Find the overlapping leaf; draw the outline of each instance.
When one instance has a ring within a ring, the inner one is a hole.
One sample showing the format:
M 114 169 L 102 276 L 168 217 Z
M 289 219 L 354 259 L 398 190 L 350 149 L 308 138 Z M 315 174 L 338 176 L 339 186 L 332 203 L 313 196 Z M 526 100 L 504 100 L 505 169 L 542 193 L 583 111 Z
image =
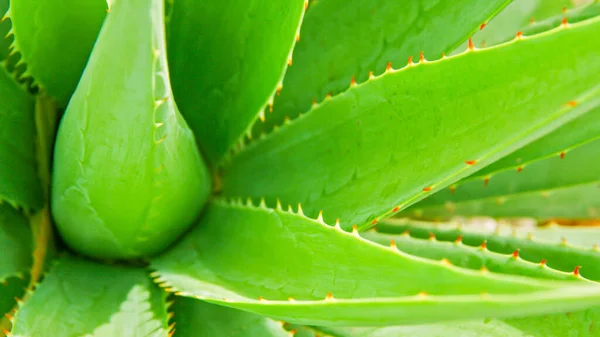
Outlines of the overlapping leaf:
M 512 42 L 497 47 L 471 52 L 433 62 L 423 62 L 390 72 L 359 85 L 314 107 L 310 112 L 262 139 L 250 144 L 223 169 L 223 193 L 228 196 L 245 197 L 265 197 L 268 204 L 274 205 L 277 197 L 285 204 L 301 203 L 308 215 L 315 217 L 321 209 L 327 221 L 340 217 L 343 228 L 349 228 L 353 224 L 374 224 L 382 217 L 398 211 L 530 142 L 585 112 L 572 106 L 568 102 L 587 99 L 590 92 L 596 90 L 600 65 L 596 47 L 587 42 L 600 33 L 600 19 L 592 19 L 574 25 Z M 573 58 L 577 58 L 577 66 L 573 66 Z
M 1 0 L 0 3 L 0 61 L 5 60 L 8 56 L 9 52 L 10 40 L 6 36 L 8 35 L 10 28 L 10 22 L 6 20 L 2 20 L 2 19 L 7 11 L 9 3 L 8 0 Z
M 527 35 L 551 29 L 561 24 L 563 18 L 567 17 L 569 22 L 574 23 L 591 17 L 598 13 L 597 4 L 591 3 L 584 3 L 590 1 L 554 0 L 515 0 L 510 4 L 488 24 L 480 31 L 473 35 L 473 42 L 476 47 L 482 47 L 496 45 L 511 40 L 519 31 Z M 461 47 L 457 48 L 457 52 L 463 51 L 466 44 Z
M 215 1 L 177 0 L 172 5 L 167 24 L 169 59 L 174 95 L 184 116 L 194 132 L 209 162 L 215 165 L 244 136 L 252 122 L 257 119 L 272 99 L 281 84 L 305 8 L 305 0 L 240 1 L 226 0 Z
M 56 264 L 28 300 L 19 308 L 13 321 L 13 329 L 10 336 L 36 337 L 53 336 L 76 337 L 87 336 L 102 337 L 106 336 L 125 337 L 133 336 L 146 337 L 168 336 L 165 296 L 150 280 L 143 269 L 139 269 L 99 264 L 68 256 L 59 259 Z
M 412 256 L 392 248 L 384 247 L 323 223 L 320 219 L 310 220 L 300 213 L 214 201 L 210 205 L 199 225 L 171 251 L 153 261 L 151 267 L 157 271 L 157 281 L 179 295 L 194 297 L 227 306 L 250 311 L 291 322 L 304 324 L 361 325 L 417 324 L 425 322 L 455 319 L 518 316 L 582 309 L 597 303 L 600 289 L 596 284 L 575 286 L 572 282 L 547 280 L 464 269 L 441 262 Z
M 294 118 L 310 109 L 312 100 L 321 101 L 329 94 L 335 95 L 347 89 L 352 78 L 360 83 L 368 79 L 369 70 L 380 75 L 386 68 L 386 64 L 403 65 L 410 56 L 417 60 L 421 51 L 429 59 L 440 59 L 443 52 L 448 53 L 477 30 L 482 23 L 487 21 L 511 1 L 504 0 L 482 1 L 404 1 L 382 0 L 370 1 L 350 0 L 311 1 L 302 27 L 301 38 L 293 56 L 293 65 L 286 76 L 280 96 L 276 97 L 272 113 L 267 113 L 265 123 L 257 123 L 255 133 L 272 130 L 273 126 L 282 124 L 285 118 Z
M 488 166 L 468 177 L 464 180 L 469 180 L 477 178 L 484 179 L 489 177 L 498 172 L 509 169 L 513 169 L 520 170 L 531 162 L 551 156 L 564 156 L 570 150 L 593 140 L 600 138 L 600 107 L 595 107 L 586 113 L 568 123 L 563 125 L 551 133 L 533 142 Z M 582 107 L 587 110 L 587 109 L 592 104 Z M 594 99 L 591 103 L 597 103 Z
M 570 313 L 527 318 L 502 320 L 495 319 L 482 321 L 462 321 L 447 323 L 438 323 L 425 325 L 399 326 L 376 328 L 344 328 L 316 327 L 312 329 L 301 329 L 302 337 L 332 336 L 339 337 L 444 337 L 448 336 L 467 337 L 560 337 L 568 336 L 589 337 L 597 336 L 597 323 L 599 312 L 596 308 L 588 310 Z
M 35 0 L 10 0 L 10 16 L 14 38 L 13 46 L 21 55 L 21 61 L 27 64 L 27 71 L 23 76 L 33 76 L 34 80 L 58 101 L 60 105 L 65 106 L 76 86 L 85 66 L 90 53 L 107 11 L 107 0 L 67 1 Z
M 28 279 L 28 274 L 32 264 L 32 237 L 27 221 L 24 216 L 7 204 L 0 204 L 0 250 L 1 254 L 0 265 L 0 327 L 3 327 L 2 316 L 12 310 L 15 305 L 15 297 L 21 298 L 27 285 Z
M 202 337 L 223 336 L 256 337 L 289 337 L 289 334 L 285 331 L 280 323 L 265 317 L 247 312 L 209 303 L 196 299 L 181 297 L 177 297 L 174 302 L 173 311 L 176 330 L 174 337 Z
M 36 169 L 34 105 L 33 99 L 24 91 L 4 69 L 0 67 L 0 125 L 0 200 L 6 201 L 15 206 L 31 209 L 37 209 L 41 206 L 44 199 L 39 183 Z
M 549 268 L 544 264 L 524 260 L 520 258 L 518 248 L 510 254 L 502 254 L 490 251 L 485 245 L 476 247 L 464 245 L 459 238 L 454 242 L 441 242 L 436 240 L 434 234 L 426 238 L 414 238 L 407 233 L 400 235 L 383 234 L 375 232 L 366 232 L 361 235 L 367 239 L 385 246 L 394 245 L 400 250 L 409 254 L 447 263 L 466 268 L 478 270 L 488 270 L 493 272 L 542 278 L 576 281 L 582 281 L 572 273 L 562 272 Z
M 518 250 L 519 257 L 534 263 L 538 263 L 542 261 L 550 267 L 566 272 L 572 272 L 576 270 L 588 279 L 600 281 L 600 252 L 597 245 L 600 241 L 600 232 L 592 229 L 581 232 L 577 229 L 569 230 L 563 229 L 559 231 L 553 228 L 545 229 L 523 229 L 513 232 L 513 228 L 498 228 L 497 232 L 493 233 L 469 230 L 464 230 L 456 226 L 437 226 L 424 224 L 418 222 L 389 220 L 378 224 L 377 230 L 386 233 L 401 233 L 408 232 L 412 236 L 420 238 L 429 238 L 432 234 L 438 241 L 455 241 L 460 237 L 463 244 L 478 247 L 486 242 L 486 248 L 492 251 L 504 254 L 509 254 Z M 584 241 L 581 236 L 587 236 Z
M 501 217 L 506 216 L 518 217 L 523 216 L 537 217 L 542 219 L 555 218 L 573 218 L 577 219 L 596 218 L 600 217 L 600 174 L 597 169 L 600 164 L 600 140 L 596 140 L 567 152 L 562 152 L 552 157 L 520 166 L 515 170 L 505 171 L 477 179 L 469 179 L 452 186 L 433 195 L 407 210 L 406 214 L 430 218 L 435 217 L 448 217 L 453 215 L 472 216 L 476 215 Z

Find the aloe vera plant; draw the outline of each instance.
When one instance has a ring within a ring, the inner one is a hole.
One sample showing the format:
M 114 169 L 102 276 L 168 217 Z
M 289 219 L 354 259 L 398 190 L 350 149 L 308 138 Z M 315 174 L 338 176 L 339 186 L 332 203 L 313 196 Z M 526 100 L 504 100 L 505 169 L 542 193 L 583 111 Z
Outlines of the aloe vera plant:
M 600 230 L 592 226 L 565 227 L 559 224 L 597 224 L 600 219 L 600 64 L 600 3 L 559 0 L 422 1 L 298 0 L 245 1 L 141 0 L 0 0 L 0 12 L 7 12 L 2 23 L 0 86 L 0 292 L 1 336 L 153 336 L 390 336 L 600 336 Z M 470 216 L 529 219 L 533 227 L 498 225 L 492 230 L 455 222 Z

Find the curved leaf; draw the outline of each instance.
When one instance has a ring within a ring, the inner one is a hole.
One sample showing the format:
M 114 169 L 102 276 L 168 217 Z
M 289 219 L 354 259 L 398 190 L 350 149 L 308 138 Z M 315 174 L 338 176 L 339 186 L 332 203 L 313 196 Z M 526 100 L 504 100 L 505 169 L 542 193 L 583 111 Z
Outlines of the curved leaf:
M 209 162 L 215 165 L 248 132 L 251 125 L 269 103 L 281 84 L 304 11 L 306 0 L 237 1 L 231 0 L 209 1 L 179 0 L 173 2 L 167 25 L 169 61 L 174 95 L 183 115 L 194 132 Z
M 219 304 L 249 311 L 300 324 L 355 325 L 418 324 L 424 322 L 456 319 L 531 315 L 586 308 L 598 302 L 600 287 L 595 285 L 574 287 L 573 283 L 469 270 L 409 255 L 392 248 L 386 248 L 359 237 L 357 232 L 349 233 L 297 213 L 216 201 L 210 204 L 199 225 L 181 242 L 170 251 L 152 261 L 152 267 L 158 276 L 157 282 L 179 295 L 194 297 Z
M 531 162 L 551 156 L 560 156 L 565 154 L 572 149 L 594 140 L 600 138 L 600 106 L 586 113 L 570 122 L 563 125 L 551 133 L 531 143 L 464 179 L 465 181 L 477 178 L 486 178 L 498 172 L 509 169 L 521 169 Z
M 285 118 L 294 118 L 310 109 L 311 101 L 320 101 L 329 94 L 337 94 L 347 89 L 352 78 L 359 83 L 367 80 L 369 70 L 381 75 L 389 61 L 395 65 L 405 64 L 409 56 L 418 61 L 420 51 L 430 60 L 441 58 L 443 52 L 448 53 L 508 4 L 511 0 L 473 1 L 425 1 L 421 0 L 405 1 L 383 0 L 368 1 L 350 0 L 311 1 L 302 27 L 301 38 L 293 54 L 293 65 L 286 76 L 280 96 L 276 97 L 272 113 L 267 113 L 265 123 L 257 123 L 254 134 L 270 130 L 276 125 L 282 124 Z
M 9 48 L 11 40 L 7 36 L 9 33 L 11 25 L 10 26 L 10 21 L 3 19 L 8 9 L 9 4 L 9 0 L 0 0 L 0 61 L 4 61 L 8 57 L 9 53 Z
M 12 23 L 12 31 L 14 38 L 13 46 L 21 55 L 21 61 L 27 64 L 27 71 L 23 76 L 30 76 L 64 107 L 67 103 L 77 84 L 85 66 L 107 11 L 107 0 L 89 0 L 83 1 L 75 0 L 63 1 L 41 0 L 10 0 L 9 16 Z
M 584 311 L 564 314 L 547 315 L 545 316 L 517 319 L 499 320 L 495 319 L 482 321 L 462 321 L 447 323 L 440 323 L 424 325 L 386 327 L 378 328 L 344 328 L 316 327 L 318 333 L 339 337 L 445 337 L 449 336 L 464 337 L 560 337 L 568 336 L 588 337 L 597 336 L 597 322 L 599 313 L 597 309 L 592 309 Z M 318 337 L 314 333 L 303 337 Z
M 560 0 L 516 0 L 509 5 L 487 25 L 480 31 L 474 34 L 472 41 L 476 47 L 482 47 L 496 45 L 511 40 L 520 31 L 526 35 L 530 35 L 551 29 L 560 25 L 564 17 L 568 17 L 569 22 L 574 23 L 595 16 L 591 13 L 598 11 L 593 9 L 597 5 L 591 4 L 578 5 L 586 1 Z M 461 47 L 457 48 L 458 51 L 465 50 L 466 44 Z
M 32 264 L 32 234 L 27 219 L 15 209 L 5 204 L 0 204 L 0 250 L 2 258 L 0 260 L 0 282 L 4 281 L 10 277 L 19 276 L 21 277 L 28 272 Z
M 3 319 L 3 315 L 9 313 L 14 307 L 16 303 L 16 298 L 21 298 L 24 293 L 29 281 L 29 272 L 32 265 L 32 235 L 27 221 L 24 216 L 7 204 L 0 204 L 0 310 L 0 327 L 7 328 Z
M 600 180 L 589 183 L 531 192 L 519 193 L 505 196 L 476 199 L 456 203 L 452 202 L 442 205 L 437 205 L 420 209 L 418 205 L 406 211 L 403 215 L 412 215 L 416 218 L 429 219 L 447 219 L 453 216 L 486 216 L 500 218 L 530 217 L 542 221 L 568 221 L 594 219 L 600 218 Z
M 167 65 L 163 18 L 164 14 L 163 0 L 129 0 L 115 2 L 103 26 L 83 75 L 60 123 L 55 144 L 52 177 L 52 213 L 65 242 L 80 252 L 99 258 L 135 258 L 155 254 L 165 249 L 195 221 L 210 193 L 210 178 L 208 170 L 197 147 L 195 137 L 180 113 L 172 96 Z M 81 231 L 81 224 L 86 225 L 86 231 Z
M 407 213 L 427 217 L 443 216 L 444 212 L 448 215 L 527 216 L 540 216 L 544 218 L 560 217 L 593 218 L 600 216 L 598 212 L 591 211 L 586 208 L 600 206 L 600 200 L 589 196 L 600 195 L 600 191 L 594 191 L 594 185 L 600 185 L 600 176 L 597 169 L 600 165 L 600 140 L 595 140 L 568 152 L 564 151 L 552 157 L 519 166 L 516 170 L 504 171 L 476 179 L 469 178 L 435 194 L 408 209 Z M 582 191 L 589 189 L 588 193 L 577 196 L 566 191 Z M 570 200 L 560 196 L 565 193 L 575 197 Z
M 44 199 L 36 170 L 34 104 L 33 99 L 10 76 L 2 67 L 0 71 L 0 118 L 0 200 L 4 200 L 16 207 L 22 207 L 30 209 L 40 209 Z
M 281 323 L 275 321 L 265 317 L 243 311 L 217 305 L 195 299 L 182 297 L 177 297 L 174 303 L 173 310 L 176 329 L 173 337 L 204 337 L 223 336 L 256 337 L 289 337 L 289 335 L 283 328 Z
M 571 273 L 562 272 L 549 268 L 545 264 L 535 263 L 521 259 L 517 250 L 513 251 L 512 254 L 501 254 L 493 252 L 482 246 L 476 247 L 465 245 L 460 241 L 450 242 L 439 242 L 431 234 L 427 239 L 410 237 L 407 232 L 401 235 L 391 235 L 371 231 L 360 234 L 365 238 L 385 246 L 393 244 L 400 250 L 411 255 L 418 256 L 438 261 L 445 259 L 449 263 L 461 267 L 478 270 L 484 268 L 492 272 L 542 278 L 576 281 L 583 281 Z
M 486 248 L 492 251 L 504 254 L 509 254 L 519 249 L 519 257 L 535 263 L 543 261 L 550 267 L 566 272 L 573 272 L 577 267 L 581 267 L 579 271 L 584 277 L 596 281 L 600 281 L 600 251 L 597 244 L 600 244 L 600 230 L 587 230 L 577 235 L 578 229 L 574 229 L 569 232 L 562 231 L 563 235 L 553 229 L 530 229 L 526 228 L 519 230 L 507 227 L 497 228 L 494 232 L 476 231 L 472 229 L 463 229 L 454 225 L 447 226 L 408 221 L 390 219 L 378 224 L 377 230 L 384 233 L 403 233 L 408 231 L 412 237 L 428 238 L 433 234 L 438 241 L 456 241 L 459 236 L 464 244 L 477 247 L 486 241 Z M 582 233 L 590 236 L 584 241 L 579 238 Z M 591 240 L 595 241 L 594 245 L 589 244 Z M 586 243 L 585 247 L 581 243 Z
M 227 196 L 264 198 L 273 206 L 278 197 L 285 204 L 301 203 L 308 215 L 315 217 L 322 209 L 327 222 L 339 217 L 345 229 L 354 224 L 365 227 L 375 223 L 381 218 L 398 211 L 553 130 L 585 112 L 567 104 L 571 101 L 585 100 L 597 87 L 600 64 L 596 46 L 587 42 L 600 33 L 600 19 L 593 19 L 535 36 L 516 40 L 501 46 L 470 52 L 433 62 L 421 62 L 367 81 L 315 106 L 311 111 L 262 139 L 250 144 L 223 169 L 223 194 Z M 552 53 L 552 59 L 543 56 Z
M 121 337 L 137 336 L 142 337 L 167 336 L 167 316 L 164 307 L 164 295 L 148 278 L 144 270 L 124 267 L 97 264 L 73 257 L 67 256 L 60 259 L 31 296 L 17 311 L 13 323 L 12 337 L 31 337 L 59 336 L 68 337 L 95 336 L 110 336 Z

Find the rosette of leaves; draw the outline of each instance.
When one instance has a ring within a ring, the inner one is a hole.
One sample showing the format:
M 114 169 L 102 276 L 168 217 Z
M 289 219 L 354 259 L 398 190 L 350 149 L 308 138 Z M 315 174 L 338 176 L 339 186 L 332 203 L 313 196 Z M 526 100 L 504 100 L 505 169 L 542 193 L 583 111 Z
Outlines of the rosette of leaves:
M 596 2 L 497 0 L 484 1 L 298 0 L 247 1 L 137 0 L 90 1 L 0 0 L 3 12 L 0 81 L 0 302 L 2 334 L 10 336 L 391 336 L 600 336 L 600 230 L 592 226 L 537 226 L 550 223 L 595 225 L 600 217 L 600 44 L 600 5 Z M 459 216 L 535 219 L 534 227 L 499 227 L 491 231 L 444 221 Z

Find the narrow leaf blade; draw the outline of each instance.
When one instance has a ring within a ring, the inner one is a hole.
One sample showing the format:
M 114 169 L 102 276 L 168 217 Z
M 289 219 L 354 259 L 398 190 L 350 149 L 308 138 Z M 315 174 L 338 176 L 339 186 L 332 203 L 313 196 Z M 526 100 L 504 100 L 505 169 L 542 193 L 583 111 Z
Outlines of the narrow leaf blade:
M 0 71 L 0 119 L 0 166 L 0 200 L 4 200 L 15 206 L 34 210 L 41 208 L 44 199 L 36 171 L 35 138 L 34 103 L 32 98 L 14 80 L 2 67 Z
M 32 76 L 36 82 L 58 101 L 61 106 L 66 106 L 76 86 L 85 66 L 107 11 L 107 0 L 89 0 L 83 1 L 73 0 L 56 2 L 51 0 L 10 0 L 10 16 L 14 38 L 14 50 L 21 54 L 21 62 L 27 63 L 27 71 L 24 76 Z
M 305 7 L 305 0 L 241 1 L 207 1 L 182 0 L 173 2 L 167 25 L 169 61 L 174 95 L 183 114 L 195 134 L 209 162 L 216 165 L 235 144 L 242 140 L 250 126 L 269 103 L 280 85 L 291 53 Z
M 414 237 L 427 238 L 432 234 L 440 241 L 455 241 L 460 237 L 464 244 L 477 247 L 486 241 L 486 248 L 492 251 L 505 254 L 509 254 L 518 249 L 521 258 L 531 262 L 538 263 L 542 261 L 550 267 L 566 272 L 573 272 L 576 268 L 582 276 L 595 281 L 600 281 L 600 252 L 598 248 L 600 241 L 600 232 L 596 229 L 584 229 L 558 230 L 550 228 L 529 229 L 531 228 L 515 229 L 508 227 L 499 227 L 492 232 L 459 227 L 455 224 L 434 226 L 430 223 L 425 223 L 402 220 L 390 219 L 378 224 L 377 230 L 386 233 L 403 233 L 407 231 Z M 580 237 L 584 235 L 588 236 L 585 240 Z

